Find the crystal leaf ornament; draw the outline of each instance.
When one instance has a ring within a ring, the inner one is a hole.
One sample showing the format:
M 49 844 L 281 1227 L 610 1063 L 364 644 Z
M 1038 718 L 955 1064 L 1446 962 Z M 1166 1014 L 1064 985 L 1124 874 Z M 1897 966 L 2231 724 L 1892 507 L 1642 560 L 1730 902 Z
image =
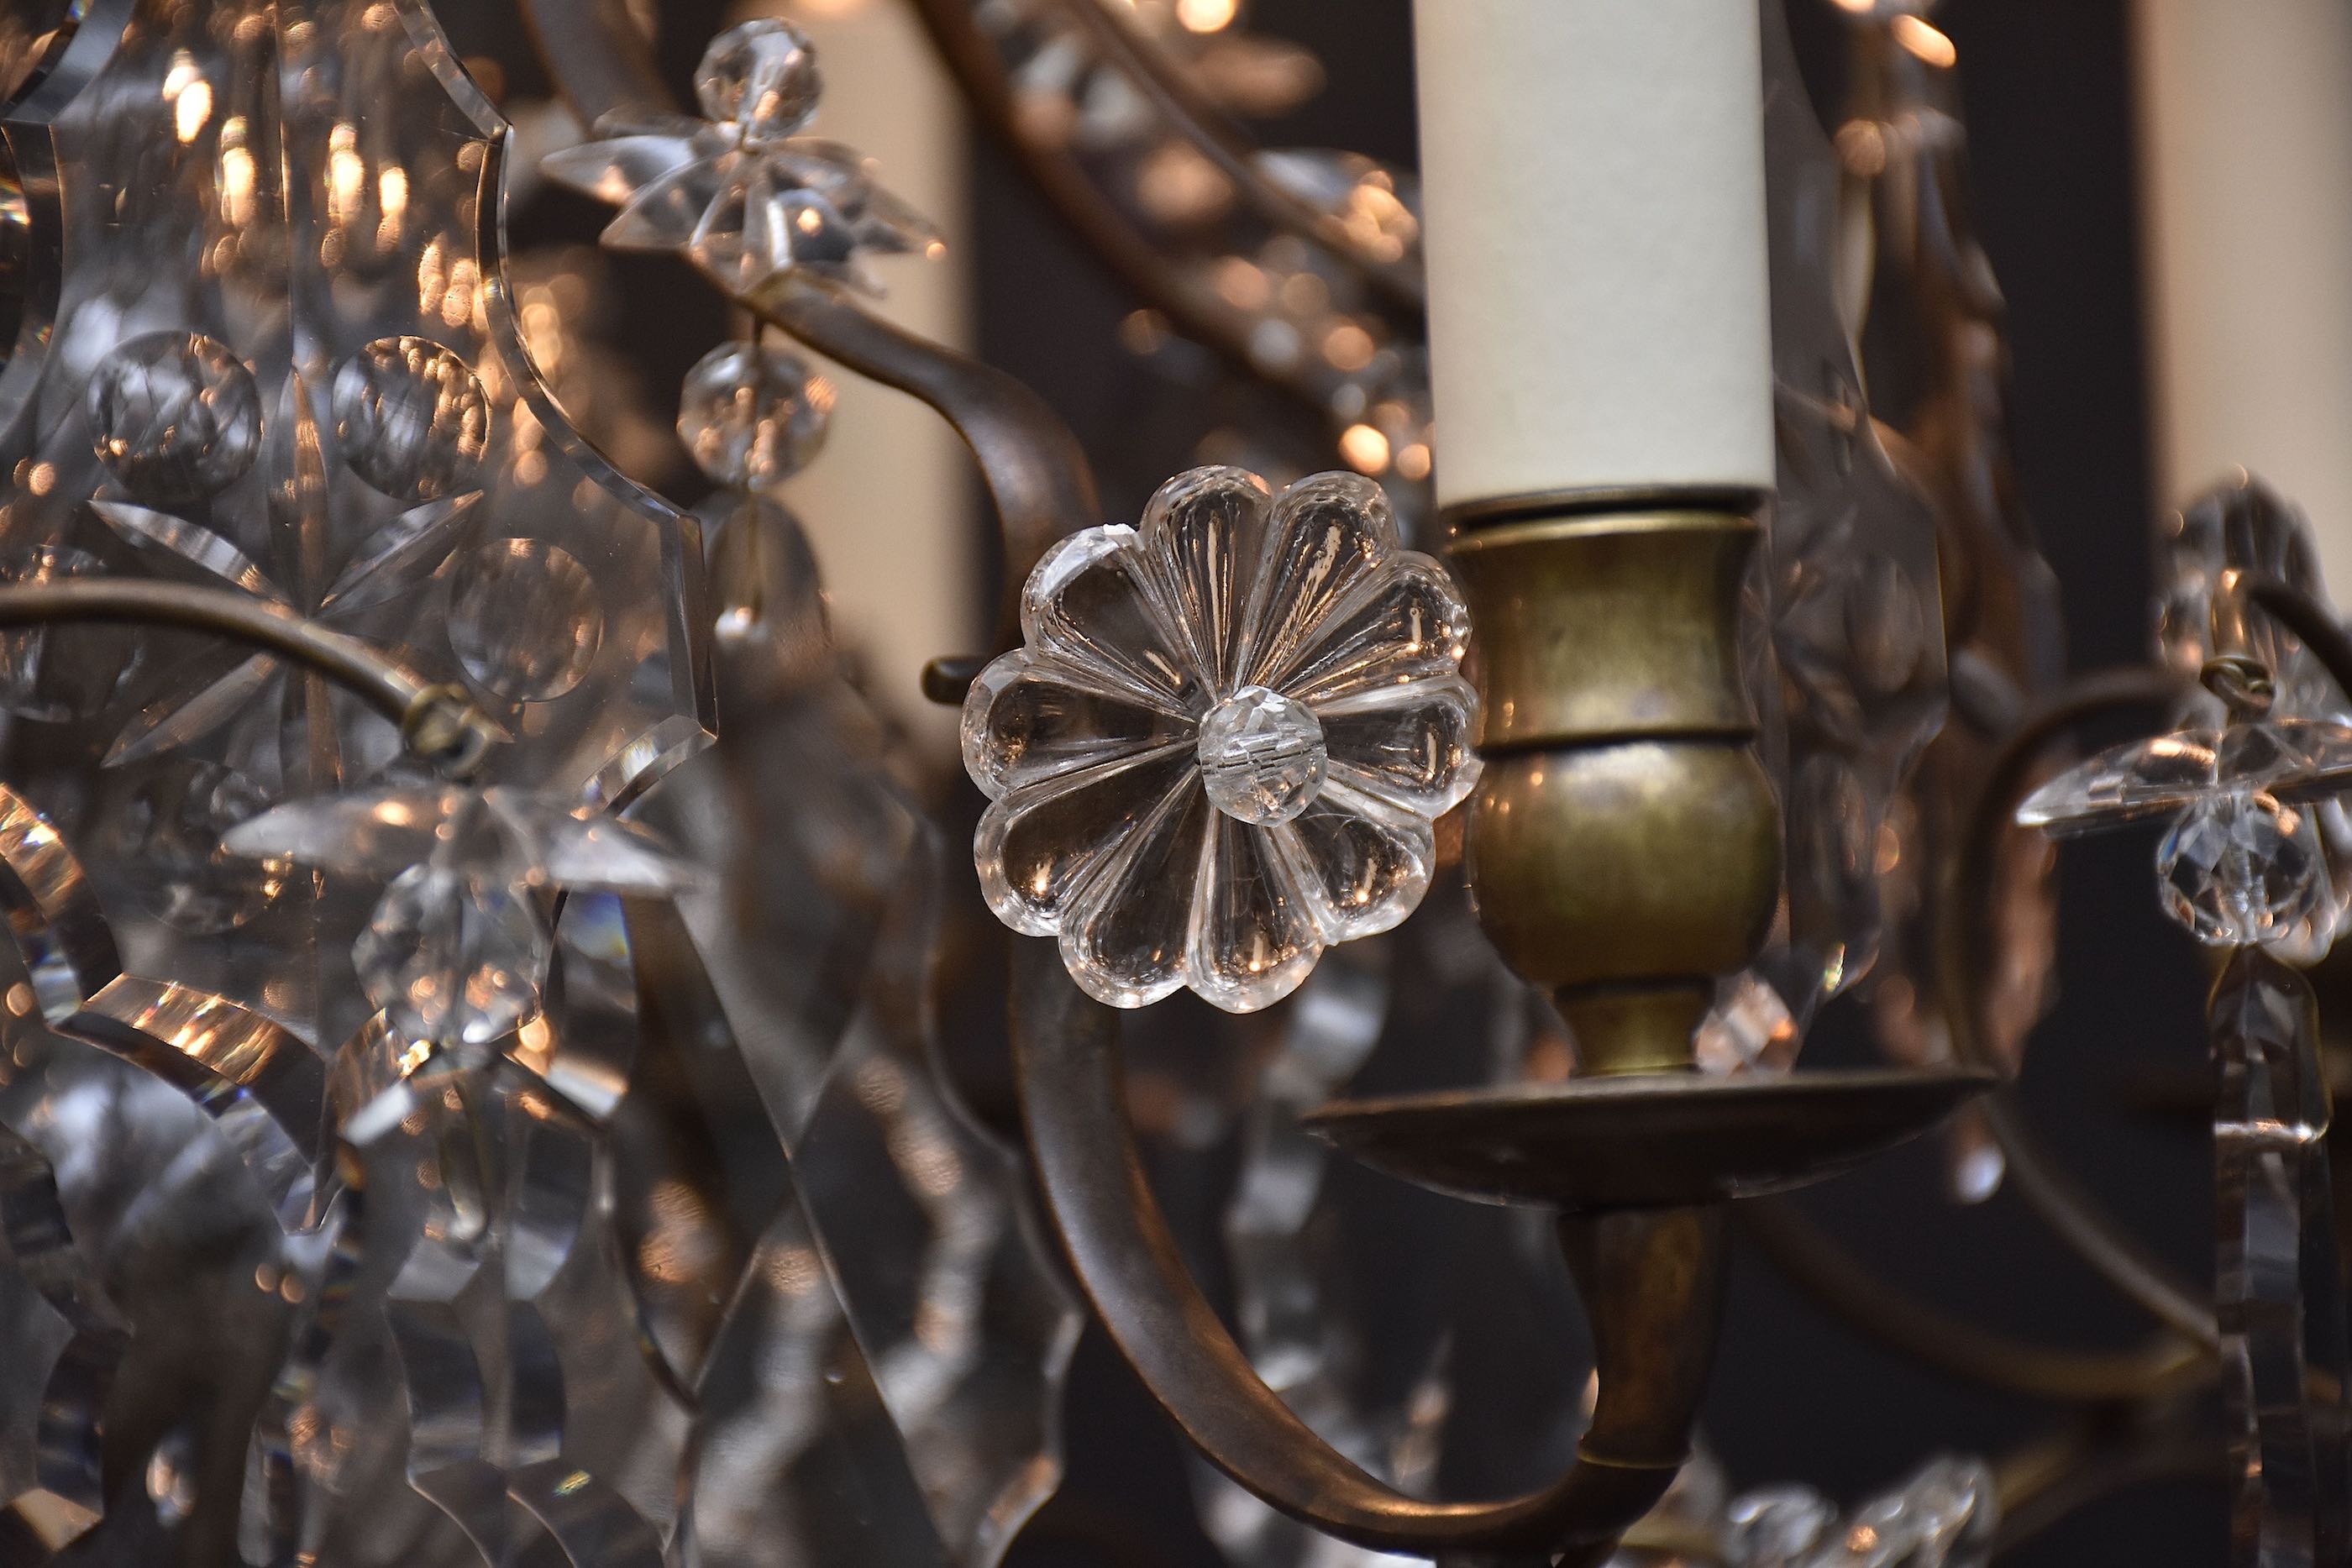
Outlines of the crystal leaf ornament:
M 256 817 L 225 836 L 230 851 L 358 874 L 395 873 L 353 948 L 353 963 L 368 996 L 406 1040 L 485 1046 L 537 1016 L 553 937 L 542 897 L 553 888 L 665 896 L 692 883 L 694 870 L 643 830 L 614 819 L 583 821 L 562 802 L 504 786 L 486 789 L 397 786 L 288 803 Z
M 1141 1007 L 1186 987 L 1226 1010 L 1251 1012 L 1295 991 L 1328 945 L 1392 928 L 1421 901 L 1435 862 L 1433 824 L 1475 784 L 1476 695 L 1456 668 L 1466 648 L 1466 612 L 1437 561 L 1400 549 L 1396 523 L 1380 486 L 1355 474 L 1316 475 L 1274 498 L 1264 480 L 1239 469 L 1209 466 L 1173 478 L 1152 497 L 1139 527 L 1105 526 L 1073 534 L 1042 560 L 1024 589 L 1022 647 L 990 664 L 967 697 L 961 728 L 966 768 L 992 801 L 975 837 L 976 863 L 991 908 L 1018 932 L 1057 936 L 1068 970 L 1088 994 L 1117 1007 Z
M 2332 888 L 2315 810 L 2317 801 L 2352 787 L 2352 727 L 2323 721 L 2248 718 L 2218 729 L 2185 729 L 2111 748 L 2050 781 L 2030 796 L 2018 810 L 2019 822 L 2063 837 L 2169 815 L 2175 819 L 2158 848 L 2158 872 L 2164 907 L 2204 943 L 2222 946 L 2265 946 L 2302 954 L 2324 949 L 2334 925 Z
M 623 208 L 602 237 L 610 249 L 680 253 L 729 290 L 747 295 L 789 274 L 805 274 L 879 296 L 884 290 L 867 258 L 877 254 L 937 254 L 941 244 L 937 229 L 904 203 L 876 186 L 860 154 L 837 143 L 796 134 L 815 113 L 819 90 L 814 47 L 800 29 L 782 20 L 762 19 L 740 25 L 714 39 L 696 73 L 698 95 L 708 120 L 678 117 L 604 123 L 605 138 L 553 153 L 541 165 L 551 179 Z

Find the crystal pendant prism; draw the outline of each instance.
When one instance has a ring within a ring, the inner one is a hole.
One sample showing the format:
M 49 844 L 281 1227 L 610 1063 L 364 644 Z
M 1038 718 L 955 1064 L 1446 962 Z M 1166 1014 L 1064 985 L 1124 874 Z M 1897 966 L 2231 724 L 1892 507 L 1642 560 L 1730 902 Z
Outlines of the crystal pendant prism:
M 2269 952 L 2249 946 L 2232 955 L 2216 984 L 2207 1009 L 2216 1080 L 2213 1118 L 2216 1207 L 2215 1294 L 2229 1475 L 2232 1479 L 2231 1562 L 2242 1568 L 2342 1563 L 2352 1549 L 2352 1479 L 2347 1479 L 2347 1331 L 2326 1137 L 2331 1113 L 2311 984 Z

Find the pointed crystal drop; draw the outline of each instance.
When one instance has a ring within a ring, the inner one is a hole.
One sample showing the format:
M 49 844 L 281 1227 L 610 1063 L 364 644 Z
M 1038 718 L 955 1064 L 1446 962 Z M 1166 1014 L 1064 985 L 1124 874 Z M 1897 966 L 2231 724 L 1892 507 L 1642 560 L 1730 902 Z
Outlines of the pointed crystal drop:
M 1428 557 L 1408 552 L 1390 558 L 1366 585 L 1346 595 L 1332 613 L 1295 640 L 1293 653 L 1271 667 L 1262 656 L 1252 660 L 1258 679 L 1303 701 L 1318 705 L 1378 686 L 1401 686 L 1422 680 L 1455 675 L 1468 648 L 1468 612 L 1443 568 Z
M 835 395 L 831 383 L 813 373 L 801 358 L 783 350 L 733 342 L 709 352 L 686 376 L 681 392 L 677 433 L 698 465 L 713 483 L 732 489 L 762 489 L 798 472 L 819 453 L 825 438 Z
M 1235 821 L 1218 819 L 1210 822 L 1210 842 L 1202 862 L 1200 892 L 1192 909 L 1188 984 L 1211 1004 L 1232 1012 L 1255 1011 L 1290 994 L 1306 979 L 1325 946 L 1308 903 L 1297 891 L 1270 832 Z
M 1202 719 L 1196 749 L 1209 797 L 1221 810 L 1240 821 L 1261 825 L 1289 821 L 1306 810 L 1323 785 L 1328 764 L 1322 725 L 1306 706 L 1263 686 L 1245 686 L 1213 706 Z
M 744 146 L 757 148 L 786 138 L 799 131 L 815 113 L 823 88 L 812 42 L 796 26 L 780 19 L 761 19 L 741 24 L 719 36 L 708 48 L 695 74 L 698 99 L 711 122 L 735 127 Z
M 1181 722 L 1160 710 L 1096 689 L 1062 667 L 1019 649 L 991 663 L 974 682 L 961 713 L 961 739 L 967 771 L 992 800 L 1028 783 L 1173 745 L 1184 738 Z
M 1027 935 L 1050 935 L 1062 931 L 1071 901 L 1124 856 L 1140 854 L 1179 794 L 1199 798 L 1192 780 L 1194 763 L 1184 747 L 1172 745 L 1155 751 L 1108 761 L 1066 776 L 1050 777 L 1004 793 L 983 815 L 973 842 L 983 896 L 1001 920 Z M 1181 863 L 1165 869 L 1172 878 L 1165 895 L 1189 895 L 1191 871 Z
M 1437 861 L 1433 829 L 1428 821 L 1328 779 L 1312 804 L 1279 831 L 1286 860 L 1328 941 L 1346 941 L 1393 928 L 1412 912 L 1426 892 Z
M 1399 545 L 1398 527 L 1386 497 L 1376 483 L 1360 475 L 1333 473 L 1303 480 L 1283 492 L 1255 568 L 1244 618 L 1242 679 L 1257 680 L 1286 667 L 1300 646 L 1316 641 L 1327 618 Z
M 88 387 L 87 402 L 96 454 L 125 487 L 142 499 L 165 504 L 202 498 L 222 490 L 252 466 L 260 449 L 260 400 L 250 371 L 224 344 L 200 334 L 165 331 L 133 338 L 117 346 L 100 362 Z
M 396 1030 L 412 1040 L 481 1044 L 499 1039 L 539 1013 L 541 983 L 551 949 L 551 936 L 535 906 L 501 879 L 479 879 L 454 867 L 429 861 L 406 870 L 389 885 L 352 951 L 353 964 L 371 1001 L 386 1011 Z
M 2344 1388 L 2347 1363 L 2344 1291 L 2336 1249 L 2326 1134 L 2330 1116 L 2314 995 L 2304 977 L 2267 952 L 2243 949 L 2233 955 L 2215 987 L 2207 1011 L 2216 1073 L 2213 1132 L 2216 1205 L 2215 1314 L 2220 1334 L 2226 1473 L 2233 1478 L 2231 1563 L 2246 1568 L 2341 1563 L 2352 1546 L 2352 1485 L 2347 1484 Z
M 1024 588 L 1021 613 L 1024 632 L 1032 648 L 1077 670 L 1108 689 L 1128 691 L 1135 700 L 1175 713 L 1195 712 L 1207 701 L 1206 676 L 1192 657 L 1191 637 L 1170 623 L 1134 529 L 1112 524 L 1075 533 L 1045 553 Z
M 1433 820 L 1466 799 L 1483 768 L 1474 750 L 1477 698 L 1470 684 L 1455 676 L 1442 676 L 1412 685 L 1372 689 L 1319 708 L 1334 775 L 1367 793 Z
M 2327 901 L 2329 884 L 2314 815 L 2310 809 L 2283 803 L 2266 794 L 2242 789 L 2196 801 L 2159 841 L 2157 862 L 2165 908 L 2172 916 L 2209 946 L 2239 946 L 2273 942 L 2292 936 Z

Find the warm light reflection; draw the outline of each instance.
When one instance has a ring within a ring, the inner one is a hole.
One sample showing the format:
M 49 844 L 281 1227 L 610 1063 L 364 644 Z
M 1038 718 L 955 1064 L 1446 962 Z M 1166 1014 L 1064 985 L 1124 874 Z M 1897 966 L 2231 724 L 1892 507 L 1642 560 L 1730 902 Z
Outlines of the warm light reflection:
M 1957 47 L 1947 35 L 1922 18 L 1910 14 L 1896 16 L 1890 25 L 1890 33 L 1896 42 L 1925 63 L 1940 68 L 1949 68 L 1957 62 Z
M 244 122 L 241 117 L 234 118 L 224 127 L 219 162 L 219 180 L 223 217 L 232 228 L 242 228 L 255 221 L 257 167 L 252 153 L 242 144 Z M 230 141 L 232 130 L 236 134 L 236 143 Z
M 1372 361 L 1376 349 L 1373 338 L 1360 326 L 1351 321 L 1335 326 L 1326 336 L 1323 345 L 1324 357 L 1335 369 L 1350 373 L 1363 369 Z
M 1237 0 L 1178 0 L 1175 10 L 1178 21 L 1186 30 L 1198 34 L 1213 33 L 1226 27 L 1234 21 L 1237 12 Z
M 365 163 L 356 149 L 356 127 L 348 122 L 341 122 L 331 131 L 328 177 L 328 200 L 331 217 L 337 225 L 347 225 L 358 216 L 366 178 Z
M 1339 437 L 1339 444 L 1343 457 L 1351 466 L 1367 475 L 1377 475 L 1386 470 L 1391 462 L 1391 445 L 1386 436 L 1370 425 L 1360 423 L 1348 427 Z
M 212 95 L 209 84 L 198 78 L 174 97 L 175 133 L 182 143 L 192 142 L 209 120 L 212 109 Z
M 1392 179 L 1386 171 L 1373 170 L 1351 187 L 1339 217 L 1351 241 L 1369 255 L 1384 261 L 1400 260 L 1418 237 L 1418 221 L 1395 191 Z

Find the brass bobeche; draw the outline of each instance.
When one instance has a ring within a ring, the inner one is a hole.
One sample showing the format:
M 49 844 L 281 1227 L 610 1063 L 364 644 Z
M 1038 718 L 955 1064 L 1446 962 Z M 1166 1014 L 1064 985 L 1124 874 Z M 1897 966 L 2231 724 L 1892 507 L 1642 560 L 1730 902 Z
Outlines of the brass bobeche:
M 1744 968 L 1761 947 L 1781 881 L 1779 811 L 1754 746 L 1759 727 L 1738 669 L 1739 595 L 1759 533 L 1753 517 L 1731 509 L 1658 506 L 1464 525 L 1451 553 L 1471 603 L 1484 706 L 1486 774 L 1473 802 L 1467 864 L 1484 926 L 1518 973 L 1552 991 L 1577 1038 L 1581 1075 L 1679 1071 L 1693 1065 L 1692 1040 L 1720 977 Z

